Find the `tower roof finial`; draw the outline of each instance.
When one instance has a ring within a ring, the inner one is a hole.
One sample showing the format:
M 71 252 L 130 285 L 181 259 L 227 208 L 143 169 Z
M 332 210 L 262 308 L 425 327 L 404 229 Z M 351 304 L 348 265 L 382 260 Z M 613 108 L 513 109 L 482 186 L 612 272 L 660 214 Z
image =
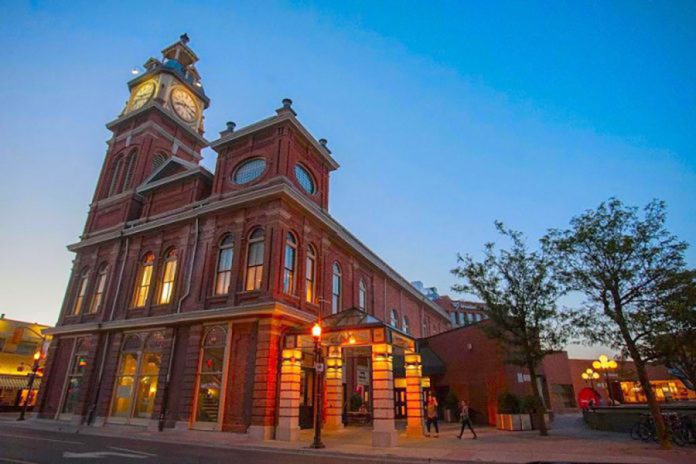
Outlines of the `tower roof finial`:
M 180 36 L 180 40 L 183 44 L 187 45 L 190 40 L 190 39 L 187 33 L 185 33 Z

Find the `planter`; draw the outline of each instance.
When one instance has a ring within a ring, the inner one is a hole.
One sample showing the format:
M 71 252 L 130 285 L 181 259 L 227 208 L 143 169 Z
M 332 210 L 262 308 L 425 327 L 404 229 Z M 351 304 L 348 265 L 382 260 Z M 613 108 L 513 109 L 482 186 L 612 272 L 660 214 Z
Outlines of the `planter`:
M 496 426 L 499 430 L 516 431 L 521 431 L 532 430 L 531 420 L 529 414 L 496 414 Z

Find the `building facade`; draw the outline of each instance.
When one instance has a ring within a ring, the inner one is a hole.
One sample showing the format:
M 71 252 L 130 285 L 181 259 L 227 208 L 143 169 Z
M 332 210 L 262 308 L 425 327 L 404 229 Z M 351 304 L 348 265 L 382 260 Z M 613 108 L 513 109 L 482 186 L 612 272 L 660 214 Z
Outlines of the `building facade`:
M 280 381 L 289 332 L 295 334 L 311 323 L 352 308 L 382 322 L 395 332 L 414 339 L 448 329 L 447 313 L 423 295 L 329 215 L 330 173 L 339 167 L 324 139 L 316 140 L 299 121 L 289 99 L 284 100 L 275 115 L 240 129 L 230 122 L 213 143 L 204 139 L 203 114 L 209 103 L 195 65 L 197 58 L 185 37 L 163 50 L 161 60 L 151 58 L 144 64 L 145 72 L 127 83 L 130 95 L 124 111 L 106 126 L 112 134 L 80 241 L 68 247 L 76 254 L 61 313 L 48 354 L 46 373 L 39 400 L 41 417 L 99 425 L 109 423 L 236 432 L 272 439 L 284 406 Z M 217 155 L 214 174 L 200 166 L 202 148 L 210 146 Z M 300 389 L 312 388 L 304 377 Z
M 28 395 L 29 405 L 33 406 L 36 401 L 36 394 L 41 384 L 46 350 L 51 337 L 44 337 L 41 332 L 49 327 L 34 323 L 8 319 L 1 313 L 0 318 L 0 411 L 17 409 L 23 405 Z M 39 356 L 39 370 L 29 392 L 29 380 L 37 352 Z

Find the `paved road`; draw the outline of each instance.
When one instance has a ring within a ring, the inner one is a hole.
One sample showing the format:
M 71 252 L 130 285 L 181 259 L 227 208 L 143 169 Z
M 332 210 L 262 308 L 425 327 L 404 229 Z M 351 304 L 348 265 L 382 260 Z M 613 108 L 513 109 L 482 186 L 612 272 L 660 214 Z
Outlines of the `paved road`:
M 356 459 L 327 456 L 290 453 L 281 451 L 237 450 L 190 445 L 184 445 L 92 435 L 37 430 L 14 426 L 10 424 L 0 424 L 0 464 L 9 463 L 21 464 L 86 463 L 131 463 L 135 464 L 162 463 L 198 463 L 213 464 L 217 463 L 236 464 L 289 464 L 293 463 L 312 464 L 356 464 Z M 385 462 L 381 459 L 366 460 L 360 462 Z

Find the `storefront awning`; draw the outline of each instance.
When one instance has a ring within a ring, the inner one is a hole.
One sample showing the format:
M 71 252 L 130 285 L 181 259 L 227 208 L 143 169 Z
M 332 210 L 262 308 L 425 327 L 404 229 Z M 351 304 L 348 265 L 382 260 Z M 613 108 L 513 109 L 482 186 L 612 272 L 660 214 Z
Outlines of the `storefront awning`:
M 28 376 L 2 375 L 0 375 L 0 389 L 11 389 L 17 390 L 26 389 L 28 386 L 29 380 Z M 38 389 L 41 382 L 41 378 L 36 378 L 32 387 L 34 389 Z

